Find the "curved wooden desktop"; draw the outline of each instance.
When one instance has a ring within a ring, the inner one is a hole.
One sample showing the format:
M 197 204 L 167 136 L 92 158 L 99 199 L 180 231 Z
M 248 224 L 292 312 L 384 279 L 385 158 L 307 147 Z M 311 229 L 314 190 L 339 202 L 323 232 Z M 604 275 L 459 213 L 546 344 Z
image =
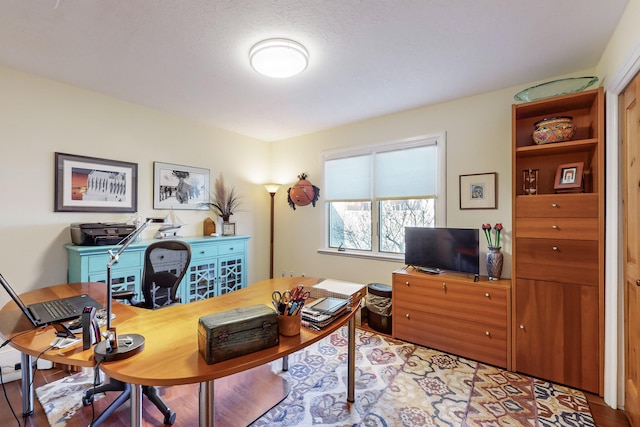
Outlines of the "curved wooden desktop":
M 232 359 L 208 365 L 199 353 L 197 336 L 198 320 L 201 316 L 226 310 L 258 304 L 271 305 L 271 291 L 290 289 L 299 284 L 310 286 L 317 283 L 323 279 L 307 277 L 290 277 L 266 280 L 237 291 L 209 299 L 153 311 L 113 303 L 113 310 L 116 316 L 112 324 L 119 336 L 129 333 L 142 335 L 145 339 L 145 346 L 143 351 L 127 359 L 102 363 L 99 368 L 110 377 L 132 384 L 131 409 L 131 425 L 140 426 L 142 418 L 142 385 L 172 385 L 200 383 L 200 425 L 214 425 L 214 380 L 244 372 L 289 355 L 322 339 L 348 323 L 348 386 L 347 401 L 354 402 L 355 342 L 355 310 L 341 317 L 321 331 L 313 331 L 302 327 L 300 335 L 292 337 L 281 336 L 279 345 Z M 32 329 L 31 325 L 11 301 L 0 310 L 0 332 L 7 338 L 15 337 L 11 345 L 24 354 L 41 357 L 59 363 L 80 366 L 94 366 L 93 351 L 76 348 L 42 352 L 48 347 L 54 335 L 50 326 L 18 336 L 22 332 Z M 81 293 L 88 293 L 101 303 L 105 303 L 105 285 L 98 283 L 60 285 L 26 293 L 20 296 L 28 303 Z M 272 374 L 269 368 L 251 371 L 251 376 Z M 244 394 L 240 402 L 249 400 Z

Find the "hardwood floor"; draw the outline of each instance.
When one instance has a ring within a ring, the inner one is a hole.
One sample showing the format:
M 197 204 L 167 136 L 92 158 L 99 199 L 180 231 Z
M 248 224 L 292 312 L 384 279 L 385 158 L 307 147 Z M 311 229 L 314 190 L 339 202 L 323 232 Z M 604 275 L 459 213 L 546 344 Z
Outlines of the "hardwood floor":
M 37 399 L 35 399 L 33 415 L 23 419 L 22 414 L 20 381 L 14 381 L 4 385 L 6 394 L 13 409 L 16 413 L 19 423 L 13 416 L 7 404 L 7 400 L 4 395 L 0 396 L 0 426 L 42 427 L 49 425 L 44 411 Z M 176 411 L 179 415 L 174 426 L 198 426 L 198 384 L 159 388 L 161 395 L 170 408 Z M 597 427 L 626 427 L 630 425 L 623 411 L 616 411 L 605 404 L 602 398 L 591 394 L 586 394 Z M 108 406 L 114 398 L 115 393 L 108 393 L 107 397 L 98 400 L 91 406 L 84 407 L 67 423 L 67 427 L 86 427 L 94 417 Z M 44 371 L 37 370 L 35 376 L 34 387 L 38 387 L 44 384 L 55 381 L 69 374 L 64 368 L 55 368 Z M 144 427 L 158 426 L 163 424 L 162 416 L 153 405 L 145 403 L 143 407 Z M 129 406 L 127 402 L 113 414 L 105 425 L 129 425 Z M 363 329 L 368 329 L 366 325 L 362 325 Z

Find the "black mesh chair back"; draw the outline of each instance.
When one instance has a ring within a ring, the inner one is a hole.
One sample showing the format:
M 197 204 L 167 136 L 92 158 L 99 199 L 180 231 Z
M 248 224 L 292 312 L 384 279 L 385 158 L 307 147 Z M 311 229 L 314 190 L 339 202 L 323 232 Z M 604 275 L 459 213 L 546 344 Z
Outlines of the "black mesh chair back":
M 146 248 L 142 284 L 142 292 L 145 300 L 137 305 L 150 309 L 153 309 L 180 302 L 180 298 L 177 294 L 179 285 L 185 275 L 191 259 L 191 249 L 189 244 L 178 240 L 162 240 L 153 243 Z

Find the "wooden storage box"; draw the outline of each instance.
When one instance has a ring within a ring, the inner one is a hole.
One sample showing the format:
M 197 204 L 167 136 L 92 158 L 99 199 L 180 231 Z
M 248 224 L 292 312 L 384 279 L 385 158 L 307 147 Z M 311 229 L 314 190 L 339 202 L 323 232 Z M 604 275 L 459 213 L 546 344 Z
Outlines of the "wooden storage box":
M 212 364 L 274 346 L 279 345 L 278 315 L 273 309 L 265 305 L 255 305 L 212 314 L 200 317 L 198 328 L 198 342 L 199 352 L 208 364 Z

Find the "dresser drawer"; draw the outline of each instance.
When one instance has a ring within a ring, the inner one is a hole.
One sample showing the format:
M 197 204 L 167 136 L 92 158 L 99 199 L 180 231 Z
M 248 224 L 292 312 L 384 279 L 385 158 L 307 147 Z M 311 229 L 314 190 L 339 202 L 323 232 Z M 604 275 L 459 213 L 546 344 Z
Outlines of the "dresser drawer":
M 566 239 L 594 240 L 598 240 L 598 218 L 575 218 L 553 217 L 551 218 L 517 218 L 516 223 L 516 238 L 535 238 Z
M 462 320 L 458 318 L 460 311 L 455 312 L 456 318 L 423 312 L 417 309 L 401 305 L 394 308 L 394 336 L 400 339 L 486 363 L 506 368 L 507 362 L 507 328 L 482 324 L 477 322 Z
M 439 316 L 454 316 L 458 319 L 506 328 L 508 304 L 507 289 L 490 287 L 475 284 L 465 285 L 445 280 L 437 281 L 420 281 L 408 279 L 403 281 L 399 280 L 394 283 L 392 295 L 392 305 L 395 311 L 395 306 L 402 306 Z
M 235 243 L 231 243 L 221 244 L 218 246 L 218 255 L 224 256 L 222 255 L 224 255 L 240 253 L 244 253 L 244 245 L 240 243 L 236 242 Z
M 598 218 L 598 195 L 594 193 L 588 193 L 586 194 L 555 194 L 531 196 L 518 196 L 516 199 L 516 217 L 558 217 L 583 218 L 587 217 Z
M 119 269 L 140 268 L 143 264 L 143 252 L 137 251 L 133 251 L 131 252 L 125 252 L 119 255 L 117 263 L 113 265 L 113 269 Z M 106 272 L 108 263 L 110 262 L 110 255 L 105 251 L 105 255 L 93 255 L 88 258 L 88 273 L 90 274 L 98 272 Z M 115 249 L 114 252 L 118 252 Z
M 547 281 L 568 283 L 581 285 L 598 286 L 599 276 L 598 241 L 522 238 L 516 238 L 516 250 L 517 256 L 515 261 L 516 277 Z
M 201 259 L 215 257 L 218 255 L 218 251 L 219 245 L 192 245 L 192 260 L 196 260 Z

